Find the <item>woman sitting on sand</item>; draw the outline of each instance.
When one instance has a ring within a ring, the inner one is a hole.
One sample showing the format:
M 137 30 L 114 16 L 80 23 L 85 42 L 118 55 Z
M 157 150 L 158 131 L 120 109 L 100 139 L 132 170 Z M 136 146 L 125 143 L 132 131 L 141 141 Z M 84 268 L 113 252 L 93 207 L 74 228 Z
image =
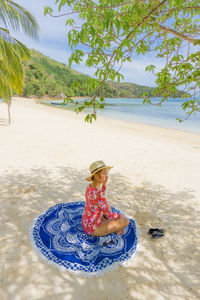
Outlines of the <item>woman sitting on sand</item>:
M 108 179 L 108 171 L 113 167 L 106 166 L 103 161 L 97 161 L 93 163 L 89 167 L 91 174 L 87 179 L 88 181 L 92 181 L 92 183 L 88 185 L 85 193 L 86 201 L 84 212 L 82 218 L 82 225 L 86 233 L 93 236 L 104 236 L 114 232 L 118 234 L 124 234 L 124 228 L 129 225 L 129 220 L 122 215 L 112 212 L 111 208 L 108 204 L 105 197 L 106 184 Z

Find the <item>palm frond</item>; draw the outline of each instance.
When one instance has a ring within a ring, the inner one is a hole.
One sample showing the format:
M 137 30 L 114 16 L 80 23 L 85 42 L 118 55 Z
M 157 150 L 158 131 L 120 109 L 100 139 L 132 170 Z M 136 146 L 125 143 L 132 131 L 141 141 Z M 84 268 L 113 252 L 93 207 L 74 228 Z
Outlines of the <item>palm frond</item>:
M 4 28 L 0 27 L 0 35 L 6 42 L 14 44 L 15 42 L 14 38 L 12 38 L 12 36 L 10 34 L 9 30 Z
M 0 91 L 1 97 L 7 98 L 7 97 L 12 95 L 12 90 L 15 90 L 16 93 L 21 94 L 22 94 L 22 90 L 24 77 L 23 65 L 22 67 L 21 59 L 28 58 L 28 55 L 30 55 L 30 52 L 27 53 L 26 50 L 30 51 L 25 47 L 25 46 L 16 40 L 16 44 L 11 44 L 6 41 L 0 36 L 0 47 L 1 51 L 0 56 L 0 69 L 1 73 L 0 78 Z M 7 91 L 4 90 L 7 89 Z
M 1 0 L 0 3 L 0 21 L 2 22 L 6 29 L 11 29 L 15 31 L 19 30 L 21 27 L 23 31 L 29 36 L 35 39 L 38 39 L 38 35 L 39 27 L 35 19 L 31 13 L 28 10 L 11 0 Z
M 4 27 L 0 27 L 0 96 L 5 99 L 9 99 L 13 96 L 13 91 L 21 95 L 23 91 L 24 73 L 23 67 L 22 60 L 27 60 L 31 55 L 30 50 L 26 46 L 16 39 L 10 35 L 9 29 L 16 31 L 21 28 L 27 35 L 35 39 L 39 38 L 38 37 L 38 26 L 36 21 L 29 11 L 24 8 L 18 4 L 11 0 L 0 0 L 0 24 Z

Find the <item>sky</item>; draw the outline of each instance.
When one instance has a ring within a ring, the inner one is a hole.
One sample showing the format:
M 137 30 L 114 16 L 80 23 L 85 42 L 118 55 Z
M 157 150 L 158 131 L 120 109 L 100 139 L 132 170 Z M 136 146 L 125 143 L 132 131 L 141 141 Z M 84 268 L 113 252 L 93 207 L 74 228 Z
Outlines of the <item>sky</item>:
M 50 6 L 56 12 L 57 6 L 54 6 L 55 0 L 15 0 L 15 2 L 21 5 L 30 11 L 36 19 L 38 23 L 40 28 L 39 35 L 39 40 L 38 42 L 31 39 L 24 35 L 21 31 L 13 34 L 14 36 L 30 48 L 34 49 L 42 53 L 47 56 L 65 64 L 68 65 L 68 59 L 71 54 L 71 50 L 68 46 L 67 35 L 70 28 L 65 25 L 67 17 L 55 18 L 48 16 L 44 16 L 44 6 Z M 161 62 L 154 58 L 146 55 L 144 56 L 136 57 L 132 62 L 126 63 L 121 70 L 121 72 L 124 77 L 122 81 L 126 82 L 130 82 L 143 85 L 151 86 L 155 86 L 155 79 L 154 75 L 148 72 L 145 72 L 145 68 L 148 64 L 152 64 L 156 65 L 159 69 L 161 66 Z M 84 64 L 77 65 L 72 63 L 72 68 L 79 72 L 87 74 L 93 76 L 95 69 L 85 67 Z M 61 13 L 67 12 L 67 6 L 62 9 Z

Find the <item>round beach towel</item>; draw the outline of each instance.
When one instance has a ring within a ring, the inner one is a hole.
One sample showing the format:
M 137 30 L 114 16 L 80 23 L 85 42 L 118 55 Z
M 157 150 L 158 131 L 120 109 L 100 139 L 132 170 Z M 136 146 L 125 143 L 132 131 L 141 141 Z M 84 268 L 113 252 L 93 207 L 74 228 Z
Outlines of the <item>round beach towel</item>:
M 103 237 L 94 237 L 89 235 L 84 232 L 81 222 L 85 202 L 80 201 L 76 202 L 60 203 L 49 209 L 35 220 L 33 226 L 31 227 L 30 234 L 32 245 L 39 255 L 45 258 L 46 262 L 53 264 L 62 270 L 66 270 L 75 274 L 91 277 L 95 276 L 99 276 L 105 272 L 113 269 L 120 264 L 122 265 L 133 257 L 136 251 L 138 241 L 135 221 L 131 217 L 129 226 L 125 228 L 125 233 L 121 236 L 114 233 Z M 120 213 L 120 211 L 112 207 L 112 211 Z

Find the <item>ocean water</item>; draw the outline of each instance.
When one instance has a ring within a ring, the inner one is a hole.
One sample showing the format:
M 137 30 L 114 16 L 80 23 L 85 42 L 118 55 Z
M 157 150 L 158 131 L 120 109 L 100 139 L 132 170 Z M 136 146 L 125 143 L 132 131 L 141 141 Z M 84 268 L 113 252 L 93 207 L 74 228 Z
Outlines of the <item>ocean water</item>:
M 97 114 L 114 119 L 145 124 L 167 128 L 171 128 L 186 131 L 194 132 L 200 134 L 200 113 L 195 113 L 188 119 L 180 123 L 176 118 L 184 119 L 186 116 L 185 111 L 181 110 L 181 105 L 184 101 L 184 99 L 178 98 L 171 98 L 160 106 L 155 105 L 162 99 L 158 98 L 151 98 L 153 105 L 147 104 L 143 104 L 143 99 L 134 99 L 118 98 L 111 99 L 105 98 L 105 106 L 104 110 L 98 110 Z M 72 109 L 72 106 L 67 105 L 62 108 L 67 109 Z M 87 109 L 88 113 L 92 111 L 91 109 Z M 56 101 L 48 101 L 48 103 L 56 102 Z M 58 102 L 63 102 L 61 100 Z

